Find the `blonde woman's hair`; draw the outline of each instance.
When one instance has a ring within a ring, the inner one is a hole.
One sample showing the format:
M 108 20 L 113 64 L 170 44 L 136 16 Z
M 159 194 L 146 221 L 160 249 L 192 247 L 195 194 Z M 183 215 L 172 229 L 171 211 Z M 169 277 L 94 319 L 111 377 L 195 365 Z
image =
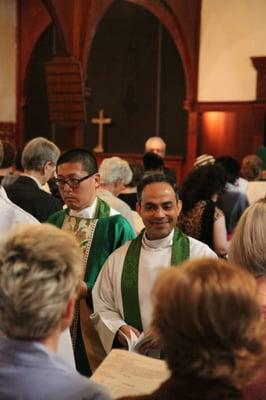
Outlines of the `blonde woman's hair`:
M 228 256 L 230 261 L 238 264 L 249 271 L 253 275 L 256 277 L 266 275 L 266 253 L 265 249 L 266 239 L 266 199 L 261 199 L 245 210 L 240 219 L 234 232 L 233 237 L 230 243 Z
M 20 226 L 16 231 L 0 243 L 0 329 L 6 335 L 15 339 L 38 340 L 45 339 L 59 324 L 63 316 L 67 302 L 72 297 L 76 295 L 80 279 L 81 260 L 79 247 L 74 237 L 67 233 L 49 224 Z
M 166 270 L 160 276 L 155 285 L 153 294 L 154 302 L 153 326 L 159 336 L 164 356 L 173 375 L 210 379 L 224 379 L 240 387 L 249 376 L 264 354 L 263 333 L 263 322 L 257 297 L 256 284 L 255 279 L 247 272 L 225 261 L 206 258 L 187 262 L 180 266 Z

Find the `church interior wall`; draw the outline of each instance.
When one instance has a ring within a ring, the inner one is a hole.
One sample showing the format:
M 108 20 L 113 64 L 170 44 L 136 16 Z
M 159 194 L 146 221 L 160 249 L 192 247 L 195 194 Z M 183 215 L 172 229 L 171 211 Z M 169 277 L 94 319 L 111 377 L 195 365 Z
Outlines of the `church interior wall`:
M 15 123 L 16 117 L 16 0 L 0 0 L 0 61 L 0 123 Z
M 217 0 L 193 0 L 188 2 L 184 0 L 169 0 L 153 2 L 146 0 L 120 0 L 142 6 L 156 17 L 160 19 L 179 49 L 184 69 L 186 82 L 185 109 L 188 114 L 187 129 L 187 148 L 182 155 L 187 157 L 187 164 L 192 165 L 194 157 L 201 152 L 212 152 L 214 156 L 227 153 L 240 159 L 248 151 L 254 151 L 263 140 L 264 130 L 264 111 L 258 112 L 256 102 L 256 72 L 249 57 L 265 54 L 265 25 L 263 19 L 266 9 L 265 0 L 238 0 L 222 3 Z M 17 116 L 14 110 L 13 124 L 17 122 L 17 142 L 22 143 L 25 137 L 25 111 L 28 107 L 25 89 L 28 82 L 27 74 L 34 49 L 41 35 L 52 21 L 54 22 L 67 52 L 79 59 L 86 73 L 88 57 L 102 19 L 114 0 L 88 0 L 85 7 L 80 1 L 68 0 L 68 8 L 63 0 L 30 0 L 25 1 L 18 0 L 18 34 L 17 59 L 18 63 L 17 86 Z M 65 135 L 65 142 L 68 146 L 79 145 L 83 143 L 82 129 L 78 128 Z M 201 23 L 201 38 L 198 37 L 200 4 L 202 6 Z M 16 4 L 15 0 L 0 0 L 0 6 L 8 4 Z M 7 81 L 8 73 L 4 77 L 0 76 L 0 88 L 3 81 Z M 64 133 L 60 132 L 60 141 L 64 141 Z M 1 11 L 0 18 L 4 18 Z M 15 87 L 12 93 L 16 93 Z M 0 122 L 4 121 L 2 116 Z
M 256 72 L 249 57 L 256 56 L 266 55 L 266 40 L 265 42 L 266 30 L 265 18 L 266 12 L 266 2 L 263 0 L 237 0 L 221 2 L 217 0 L 203 0 L 202 4 L 201 21 L 201 36 L 200 45 L 198 99 L 200 101 L 246 101 L 255 100 L 256 96 Z
M 264 124 L 265 104 L 258 102 L 256 98 L 257 80 L 257 72 L 252 64 L 251 57 L 256 56 L 262 56 L 266 54 L 265 36 L 266 32 L 265 20 L 266 4 L 264 0 L 235 0 L 231 2 L 221 2 L 214 0 L 203 0 L 201 16 L 201 33 L 199 63 L 198 106 L 201 116 L 199 130 L 198 153 L 209 153 L 215 156 L 230 154 L 240 160 L 244 156 L 249 153 L 255 152 L 258 146 L 265 145 L 265 128 Z

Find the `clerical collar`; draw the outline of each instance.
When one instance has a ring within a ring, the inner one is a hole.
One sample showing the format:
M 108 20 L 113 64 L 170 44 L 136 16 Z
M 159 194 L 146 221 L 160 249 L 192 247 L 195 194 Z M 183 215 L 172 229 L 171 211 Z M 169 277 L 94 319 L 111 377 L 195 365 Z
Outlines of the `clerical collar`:
M 151 240 L 148 239 L 145 232 L 142 238 L 142 244 L 144 248 L 150 248 L 159 250 L 163 248 L 171 247 L 172 245 L 174 233 L 174 229 L 173 228 L 169 235 L 161 239 Z
M 70 209 L 69 214 L 71 216 L 72 216 L 80 218 L 94 218 L 95 213 L 97 205 L 97 197 L 92 204 L 92 205 L 83 209 L 79 211 L 74 210 Z

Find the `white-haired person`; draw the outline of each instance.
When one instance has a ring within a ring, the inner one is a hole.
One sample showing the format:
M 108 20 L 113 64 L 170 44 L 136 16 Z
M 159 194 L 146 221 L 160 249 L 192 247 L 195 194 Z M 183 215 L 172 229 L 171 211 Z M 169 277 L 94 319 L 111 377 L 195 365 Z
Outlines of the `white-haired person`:
M 131 225 L 135 231 L 135 227 L 133 219 L 133 215 L 130 207 L 122 200 L 118 198 L 118 196 L 129 182 L 131 181 L 133 174 L 131 169 L 127 161 L 122 159 L 118 157 L 111 157 L 103 160 L 99 168 L 100 180 L 100 186 L 97 190 L 97 196 L 103 200 L 111 207 L 119 212 L 122 216 L 126 218 Z
M 233 234 L 229 249 L 229 260 L 239 265 L 251 273 L 256 279 L 260 304 L 264 319 L 266 321 L 266 253 L 265 249 L 266 241 L 266 199 L 261 199 L 248 208 L 242 215 Z M 264 366 L 261 370 L 261 373 L 256 382 L 253 383 L 247 390 L 250 399 L 255 400 L 264 400 L 266 397 L 266 383 L 265 379 L 266 367 L 266 362 Z
M 72 322 L 76 298 L 79 294 L 81 267 L 81 256 L 79 246 L 73 236 L 50 225 L 35 224 L 21 226 L 4 240 L 0 244 L 0 322 L 1 330 L 5 336 L 0 339 L 0 399 L 51 400 L 91 400 L 110 399 L 109 395 L 101 387 L 82 376 L 71 368 L 56 354 L 60 333 L 70 326 Z
M 42 137 L 37 137 L 27 143 L 22 152 L 21 160 L 24 171 L 15 181 L 6 187 L 7 194 L 10 200 L 29 213 L 41 222 L 45 222 L 50 215 L 62 209 L 62 202 L 51 194 L 44 191 L 43 186 L 55 175 L 56 162 L 60 155 L 60 149 L 52 142 Z
M 203 258 L 186 262 L 178 268 L 174 267 L 163 272 L 156 282 L 153 291 L 154 306 L 152 328 L 157 335 L 157 338 L 170 371 L 170 378 L 162 383 L 160 387 L 151 394 L 136 396 L 125 396 L 123 400 L 133 399 L 138 400 L 240 400 L 247 399 L 242 392 L 243 385 L 252 378 L 262 359 L 265 354 L 264 333 L 263 322 L 257 297 L 256 283 L 253 277 L 246 271 L 240 270 L 234 265 L 223 260 Z

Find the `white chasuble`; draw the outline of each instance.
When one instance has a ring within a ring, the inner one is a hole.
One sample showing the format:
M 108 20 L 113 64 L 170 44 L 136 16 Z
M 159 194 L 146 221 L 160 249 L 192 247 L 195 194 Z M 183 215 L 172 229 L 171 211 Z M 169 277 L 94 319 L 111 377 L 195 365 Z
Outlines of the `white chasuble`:
M 128 242 L 111 254 L 105 263 L 92 291 L 93 298 L 94 312 L 90 317 L 101 339 L 103 345 L 107 353 L 111 350 L 115 334 L 120 327 L 125 324 L 121 290 L 121 278 L 125 258 L 130 242 Z M 151 241 L 143 234 L 139 263 L 138 289 L 139 293 L 139 302 L 142 324 L 144 331 L 149 329 L 152 316 L 152 312 L 151 293 L 153 285 L 161 270 L 170 266 L 171 261 L 172 243 L 174 230 L 168 236 L 162 239 Z M 190 251 L 190 258 L 205 257 L 217 258 L 216 254 L 206 245 L 194 239 L 189 237 Z

